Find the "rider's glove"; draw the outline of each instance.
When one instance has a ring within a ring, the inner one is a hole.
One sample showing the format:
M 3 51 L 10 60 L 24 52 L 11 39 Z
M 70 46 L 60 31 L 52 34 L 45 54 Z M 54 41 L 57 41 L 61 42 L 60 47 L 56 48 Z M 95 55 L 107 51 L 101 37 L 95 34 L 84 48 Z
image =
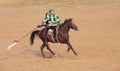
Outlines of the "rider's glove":
M 58 22 L 54 21 L 52 23 L 54 24 Z
M 37 27 L 38 28 L 42 25 L 38 24 Z

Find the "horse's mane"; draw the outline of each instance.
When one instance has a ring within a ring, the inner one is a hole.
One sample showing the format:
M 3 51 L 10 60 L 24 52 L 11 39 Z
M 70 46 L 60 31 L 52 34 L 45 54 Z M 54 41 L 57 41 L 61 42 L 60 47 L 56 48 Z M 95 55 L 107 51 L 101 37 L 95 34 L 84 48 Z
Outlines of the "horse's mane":
M 70 23 L 68 22 L 72 19 L 65 19 L 65 20 L 60 26 L 60 28 L 64 26 L 65 24 Z

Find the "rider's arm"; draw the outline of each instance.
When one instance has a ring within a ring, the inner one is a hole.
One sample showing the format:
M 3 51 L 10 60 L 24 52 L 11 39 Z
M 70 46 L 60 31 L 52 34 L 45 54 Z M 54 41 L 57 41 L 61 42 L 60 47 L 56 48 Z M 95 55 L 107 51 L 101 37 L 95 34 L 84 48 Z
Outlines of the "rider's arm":
M 48 21 L 49 17 L 50 16 L 46 15 L 43 21 L 44 22 Z
M 60 19 L 58 15 L 55 15 L 56 22 L 60 22 Z

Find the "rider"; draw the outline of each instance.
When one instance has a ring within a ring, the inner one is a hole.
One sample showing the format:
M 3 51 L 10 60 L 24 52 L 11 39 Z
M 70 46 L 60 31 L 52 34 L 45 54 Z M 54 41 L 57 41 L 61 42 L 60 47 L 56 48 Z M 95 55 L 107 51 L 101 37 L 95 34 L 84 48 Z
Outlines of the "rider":
M 53 36 L 56 42 L 57 42 L 56 35 L 56 31 L 57 25 L 58 27 L 60 23 L 60 19 L 58 15 L 56 14 L 55 13 L 53 8 L 50 8 L 45 15 L 45 17 L 43 21 L 45 24 L 47 29 L 46 32 L 45 37 L 47 34 L 49 29 L 53 29 L 54 30 L 53 33 L 54 35 Z

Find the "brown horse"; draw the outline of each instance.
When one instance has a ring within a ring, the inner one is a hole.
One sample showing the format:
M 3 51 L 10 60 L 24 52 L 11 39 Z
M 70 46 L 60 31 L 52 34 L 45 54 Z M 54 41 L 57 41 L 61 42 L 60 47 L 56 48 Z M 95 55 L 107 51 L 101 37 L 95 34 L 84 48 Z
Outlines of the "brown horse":
M 78 29 L 78 27 L 73 23 L 72 19 L 67 19 L 63 22 L 65 23 L 61 23 L 63 24 L 59 26 L 58 31 L 57 38 L 58 36 L 59 43 L 67 44 L 68 45 L 68 49 L 67 52 L 71 51 L 69 50 L 71 49 L 76 56 L 77 54 L 72 47 L 72 46 L 69 40 L 69 35 L 68 34 L 70 29 L 73 29 L 77 31 Z M 45 46 L 46 46 L 49 51 L 54 55 L 56 54 L 50 49 L 50 48 L 48 44 L 49 42 L 56 43 L 52 38 L 51 35 L 47 34 L 47 36 L 45 36 L 46 28 L 45 28 L 41 30 L 37 30 L 33 31 L 30 37 L 31 45 L 34 43 L 34 39 L 35 35 L 39 36 L 39 37 L 42 41 L 43 43 L 41 47 L 40 46 L 41 52 L 43 57 L 45 57 L 43 50 Z

